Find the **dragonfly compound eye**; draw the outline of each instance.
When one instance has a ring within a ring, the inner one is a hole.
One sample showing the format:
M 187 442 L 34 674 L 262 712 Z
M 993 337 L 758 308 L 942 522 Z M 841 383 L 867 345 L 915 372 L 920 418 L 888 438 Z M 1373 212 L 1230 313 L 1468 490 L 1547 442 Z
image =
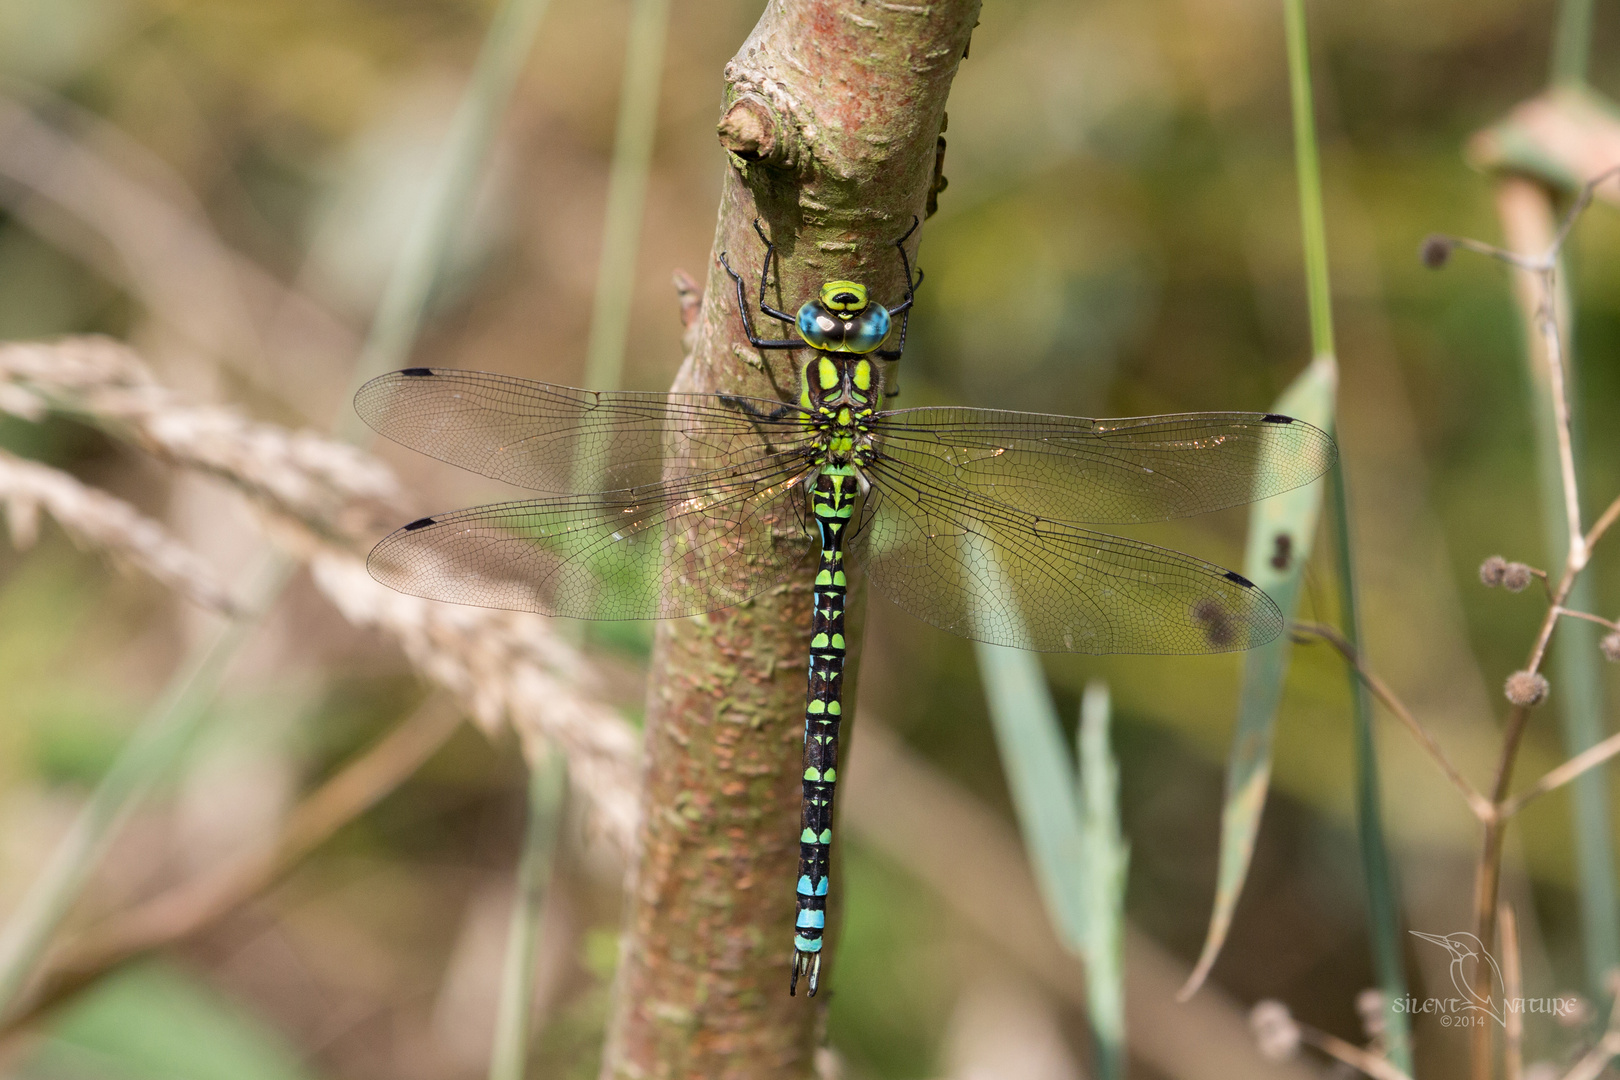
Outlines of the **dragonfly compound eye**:
M 813 348 L 821 350 L 838 350 L 844 337 L 842 321 L 829 313 L 820 301 L 809 301 L 800 308 L 796 320 L 796 327 L 804 341 Z
M 851 353 L 864 354 L 872 352 L 881 345 L 889 333 L 891 321 L 887 310 L 880 306 L 871 306 L 850 322 L 845 323 L 843 348 Z

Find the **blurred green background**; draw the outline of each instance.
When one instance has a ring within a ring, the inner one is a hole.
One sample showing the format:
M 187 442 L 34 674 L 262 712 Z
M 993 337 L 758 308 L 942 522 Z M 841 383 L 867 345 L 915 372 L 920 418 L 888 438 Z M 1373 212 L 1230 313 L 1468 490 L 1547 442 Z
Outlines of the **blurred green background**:
M 0 4 L 0 340 L 98 330 L 132 341 L 182 391 L 295 424 L 329 417 L 492 10 L 480 0 L 7 0 Z M 922 289 L 903 369 L 904 404 L 958 403 L 1098 415 L 1265 408 L 1309 359 L 1280 6 L 1227 0 L 988 0 L 950 100 L 945 192 L 921 236 Z M 1527 0 L 1380 0 L 1311 10 L 1342 378 L 1341 413 L 1371 660 L 1479 778 L 1491 757 L 1504 677 L 1519 666 L 1543 610 L 1535 596 L 1480 589 L 1474 568 L 1493 552 L 1545 565 L 1518 322 L 1505 272 L 1480 259 L 1426 272 L 1414 252 L 1430 230 L 1499 240 L 1489 179 L 1464 164 L 1462 143 L 1544 86 L 1554 8 Z M 513 739 L 494 745 L 470 729 L 272 892 L 201 937 L 95 988 L 57 1018 L 49 1039 L 12 1040 L 1 1063 L 18 1076 L 435 1078 L 483 1075 L 525 785 Z M 552 2 L 469 223 L 415 358 L 574 384 L 582 377 L 628 13 L 626 2 Z M 197 628 L 155 584 L 113 571 L 49 527 L 27 553 L 0 548 L 0 910 L 14 902 Z M 227 852 L 420 700 L 421 685 L 384 641 L 355 633 L 308 588 L 296 586 L 231 680 L 216 732 L 119 842 L 85 904 L 106 912 Z M 852 1077 L 1069 1078 L 1086 1059 L 1083 1016 L 869 841 L 846 851 L 847 896 L 830 1031 Z M 1351 733 L 1342 666 L 1318 646 L 1297 649 L 1277 742 L 1275 783 L 1250 880 L 1213 982 L 1240 1003 L 1277 996 L 1318 1027 L 1360 1039 L 1354 996 L 1372 981 L 1352 813 Z M 1073 718 L 1086 679 L 1110 681 L 1131 860 L 1127 913 L 1166 952 L 1190 963 L 1202 940 L 1214 876 L 1222 777 L 1240 667 L 1237 658 L 1046 658 L 1061 710 Z M 675 0 L 638 267 L 624 387 L 665 388 L 682 356 L 673 271 L 703 277 L 725 161 L 714 137 L 724 65 L 759 16 L 759 0 Z M 969 645 L 871 602 L 859 708 L 992 814 L 1012 817 Z M 571 831 L 544 921 L 534 1076 L 594 1077 L 615 952 L 618 869 Z M 1387 815 L 1410 926 L 1442 934 L 1468 926 L 1475 829 L 1452 792 L 1396 729 L 1381 728 Z M 0 447 L 60 465 L 158 515 L 223 568 L 237 568 L 256 534 L 248 515 L 206 482 L 175 482 L 150 462 L 73 423 L 4 421 Z M 1620 218 L 1599 206 L 1582 222 L 1571 252 L 1586 490 L 1599 507 L 1619 482 Z M 1566 800 L 1557 794 L 1529 810 L 1510 849 L 1507 893 L 1522 909 L 1529 995 L 1548 996 L 1582 986 Z M 244 342 L 206 258 L 234 260 L 305 295 Z M 431 511 L 498 494 L 490 483 L 384 446 Z M 1231 566 L 1241 562 L 1240 510 L 1159 529 L 1152 537 Z M 595 640 L 633 712 L 650 632 L 629 630 Z M 1592 55 L 1595 87 L 1620 94 L 1620 28 L 1600 9 Z M 1418 1026 L 1421 1075 L 1461 1075 L 1457 1035 Z M 1552 713 L 1533 722 L 1521 775 L 1535 776 L 1560 757 Z M 1416 993 L 1445 975 L 1439 956 L 1408 949 Z M 1306 609 L 1331 610 L 1331 563 L 1308 581 Z M 1612 613 L 1620 579 L 1600 555 L 1596 591 Z M 1532 1020 L 1531 1053 L 1553 1054 L 1563 1035 Z M 1127 1022 L 1176 1024 L 1172 1009 Z

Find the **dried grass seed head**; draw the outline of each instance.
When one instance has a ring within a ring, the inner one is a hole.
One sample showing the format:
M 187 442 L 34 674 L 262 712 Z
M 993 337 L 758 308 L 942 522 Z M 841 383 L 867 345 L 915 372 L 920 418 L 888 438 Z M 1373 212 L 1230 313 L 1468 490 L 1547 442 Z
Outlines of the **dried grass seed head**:
M 1516 672 L 1509 676 L 1504 685 L 1504 691 L 1508 700 L 1516 706 L 1527 707 L 1539 704 L 1546 698 L 1550 688 L 1547 679 L 1539 673 L 1524 670 Z
M 1500 555 L 1491 555 L 1484 560 L 1479 568 L 1479 576 L 1481 583 L 1487 587 L 1496 587 L 1503 583 L 1508 564 L 1506 560 Z
M 1531 568 L 1526 564 L 1519 562 L 1510 562 L 1505 567 L 1501 585 L 1507 590 L 1516 593 L 1524 590 L 1531 582 L 1534 576 Z
M 1611 662 L 1620 662 L 1620 631 L 1614 631 L 1604 636 L 1600 642 L 1600 648 L 1605 658 Z
M 1297 1053 L 1301 1040 L 1301 1030 L 1284 1003 L 1267 998 L 1256 1003 L 1250 1012 L 1250 1026 L 1262 1056 L 1272 1061 L 1283 1061 L 1291 1059 Z

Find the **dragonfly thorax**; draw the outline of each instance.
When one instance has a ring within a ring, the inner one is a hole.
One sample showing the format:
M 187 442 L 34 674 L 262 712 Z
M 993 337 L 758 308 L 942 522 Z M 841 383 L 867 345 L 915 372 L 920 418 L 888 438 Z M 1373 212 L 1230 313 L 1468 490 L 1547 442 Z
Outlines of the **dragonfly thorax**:
M 817 352 L 805 365 L 801 378 L 801 405 L 810 412 L 805 423 L 818 434 L 817 456 L 822 464 L 863 464 L 867 457 L 873 441 L 871 422 L 876 410 L 875 403 L 881 400 L 881 383 L 873 364 L 867 357 L 845 353 Z

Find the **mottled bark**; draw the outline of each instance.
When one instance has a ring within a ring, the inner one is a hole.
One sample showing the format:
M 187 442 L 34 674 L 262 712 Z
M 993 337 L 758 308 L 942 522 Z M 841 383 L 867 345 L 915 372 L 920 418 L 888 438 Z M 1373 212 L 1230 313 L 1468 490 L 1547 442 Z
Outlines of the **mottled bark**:
M 796 1078 L 810 1076 L 819 1010 L 837 983 L 830 964 L 818 999 L 788 996 L 802 770 L 802 737 L 810 608 L 810 575 L 805 572 L 738 608 L 660 625 L 652 665 L 646 733 L 644 811 L 604 1077 Z M 893 245 L 935 192 L 937 151 L 947 92 L 976 20 L 979 0 L 895 4 L 865 0 L 771 0 L 756 29 L 726 69 L 727 91 L 718 135 L 730 162 L 694 347 L 673 389 L 794 399 L 805 351 L 756 353 L 746 342 L 731 282 L 717 261 L 722 250 L 748 281 L 757 281 L 764 251 L 751 226 L 756 215 L 780 252 L 780 283 L 771 288 L 771 303 L 792 312 L 830 278 L 867 283 L 877 301 L 892 305 L 904 297 L 904 275 Z M 783 564 L 803 565 L 810 543 L 796 519 L 783 518 L 774 563 L 737 567 L 738 577 L 774 575 Z M 762 336 L 779 337 L 789 328 L 766 319 Z

